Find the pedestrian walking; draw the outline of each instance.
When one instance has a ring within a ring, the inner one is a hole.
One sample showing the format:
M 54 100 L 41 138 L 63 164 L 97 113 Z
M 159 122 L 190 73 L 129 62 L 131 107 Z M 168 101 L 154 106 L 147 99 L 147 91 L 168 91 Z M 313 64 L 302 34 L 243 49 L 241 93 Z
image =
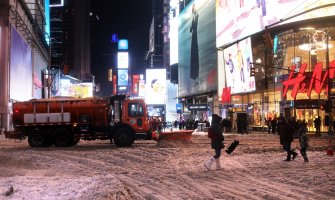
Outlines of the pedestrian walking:
M 299 128 L 297 132 L 297 136 L 299 140 L 300 146 L 300 152 L 303 157 L 305 162 L 309 162 L 309 160 L 307 154 L 307 149 L 309 145 L 308 142 L 307 132 L 308 132 L 307 124 L 304 119 L 298 123 Z
M 289 161 L 294 160 L 297 156 L 298 154 L 291 149 L 291 144 L 293 141 L 293 135 L 296 127 L 295 126 L 295 119 L 291 117 L 287 123 L 286 120 L 280 119 L 278 123 L 278 130 L 280 137 L 280 144 L 283 145 L 283 151 L 284 149 L 287 153 L 287 158 L 283 161 Z
M 205 162 L 204 166 L 209 170 L 211 169 L 211 165 L 215 162 L 216 166 L 216 169 L 220 169 L 221 167 L 220 159 L 221 153 L 221 151 L 224 147 L 224 142 L 223 144 L 224 139 L 223 132 L 221 125 L 222 118 L 218 115 L 217 114 L 213 114 L 212 117 L 212 121 L 210 129 L 211 133 L 209 137 L 211 138 L 211 146 L 215 151 L 215 155 Z
M 314 124 L 316 131 L 316 136 L 321 136 L 321 130 L 320 132 L 321 122 L 321 117 L 319 116 L 314 120 Z

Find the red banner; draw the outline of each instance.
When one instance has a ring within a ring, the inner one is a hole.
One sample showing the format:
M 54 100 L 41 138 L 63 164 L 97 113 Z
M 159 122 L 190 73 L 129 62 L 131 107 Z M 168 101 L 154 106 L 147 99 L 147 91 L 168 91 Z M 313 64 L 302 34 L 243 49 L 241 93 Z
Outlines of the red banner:
M 133 75 L 132 78 L 132 94 L 137 95 L 139 94 L 139 82 L 140 76 L 138 75 Z
M 113 87 L 113 94 L 116 95 L 117 93 L 117 79 L 116 75 L 113 75 L 113 83 L 112 81 Z

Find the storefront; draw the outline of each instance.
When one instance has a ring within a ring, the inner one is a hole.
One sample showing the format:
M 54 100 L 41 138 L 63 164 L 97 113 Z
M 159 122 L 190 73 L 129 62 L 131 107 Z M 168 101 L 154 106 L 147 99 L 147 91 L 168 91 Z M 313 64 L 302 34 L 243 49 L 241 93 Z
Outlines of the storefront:
M 297 17 L 302 20 L 291 19 L 290 23 L 284 22 L 262 28 L 257 32 L 246 37 L 238 38 L 235 43 L 219 46 L 219 74 L 226 74 L 219 82 L 219 96 L 221 112 L 227 112 L 221 116 L 231 117 L 235 120 L 234 113 L 245 112 L 248 116 L 248 122 L 250 126 L 259 127 L 265 127 L 267 118 L 275 119 L 282 115 L 287 118 L 294 117 L 299 120 L 305 120 L 310 131 L 314 131 L 314 119 L 320 116 L 322 120 L 321 131 L 328 132 L 328 116 L 334 116 L 333 108 L 328 109 L 330 100 L 335 96 L 334 74 L 335 70 L 335 36 L 334 15 L 329 16 L 335 5 L 330 3 L 329 7 L 321 8 L 318 13 L 320 18 L 314 13 L 310 19 L 304 15 Z M 327 4 L 325 0 L 320 4 Z

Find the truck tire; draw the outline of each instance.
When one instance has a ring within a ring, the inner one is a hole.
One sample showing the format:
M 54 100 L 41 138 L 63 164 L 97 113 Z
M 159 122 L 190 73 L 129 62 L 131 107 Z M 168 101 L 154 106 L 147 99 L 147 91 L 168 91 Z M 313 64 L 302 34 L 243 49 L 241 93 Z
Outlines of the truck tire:
M 41 147 L 45 146 L 46 141 L 44 136 L 41 133 L 37 132 L 31 132 L 33 133 L 29 134 L 28 138 L 28 142 L 31 147 Z
M 54 138 L 54 145 L 57 147 L 66 147 L 71 145 L 71 138 L 70 138 L 68 130 L 64 128 L 63 128 L 56 130 L 56 132 Z
M 114 143 L 119 147 L 123 147 L 130 146 L 134 141 L 134 135 L 132 131 L 130 129 L 126 128 L 119 128 L 121 129 L 117 130 L 114 136 Z
M 80 140 L 81 139 L 77 137 L 73 137 L 72 139 L 71 137 L 70 146 L 74 146 L 74 145 L 78 144 L 78 143 Z

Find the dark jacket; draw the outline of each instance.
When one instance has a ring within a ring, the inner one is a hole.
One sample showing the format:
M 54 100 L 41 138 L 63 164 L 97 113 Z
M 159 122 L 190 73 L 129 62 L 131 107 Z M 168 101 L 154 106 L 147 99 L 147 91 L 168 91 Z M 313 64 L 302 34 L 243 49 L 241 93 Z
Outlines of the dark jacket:
M 284 122 L 280 124 L 278 124 L 278 132 L 280 136 L 280 144 L 286 143 L 288 142 L 292 142 L 293 140 L 293 135 L 295 131 L 295 128 L 293 123 L 288 122 Z
M 215 114 L 212 115 L 212 120 L 211 127 L 213 135 L 211 139 L 211 147 L 214 149 L 223 148 L 223 143 L 224 139 L 223 132 L 221 124 L 222 119 L 219 115 Z

